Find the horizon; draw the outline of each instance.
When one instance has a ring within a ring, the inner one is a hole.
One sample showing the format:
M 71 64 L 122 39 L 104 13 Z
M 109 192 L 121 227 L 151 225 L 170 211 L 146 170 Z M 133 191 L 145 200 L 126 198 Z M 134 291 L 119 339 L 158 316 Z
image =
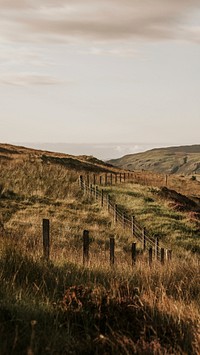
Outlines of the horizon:
M 173 147 L 182 146 L 188 146 L 188 144 L 180 145 L 168 144 L 146 143 L 122 143 L 118 142 L 112 143 L 96 143 L 92 144 L 82 143 L 63 143 L 59 142 L 55 143 L 46 142 L 13 142 L 4 144 L 11 144 L 40 150 L 44 150 L 54 152 L 68 154 L 77 156 L 80 155 L 84 155 L 93 156 L 101 160 L 108 161 L 106 160 L 117 159 L 129 154 L 135 154 L 145 152 L 152 149 Z

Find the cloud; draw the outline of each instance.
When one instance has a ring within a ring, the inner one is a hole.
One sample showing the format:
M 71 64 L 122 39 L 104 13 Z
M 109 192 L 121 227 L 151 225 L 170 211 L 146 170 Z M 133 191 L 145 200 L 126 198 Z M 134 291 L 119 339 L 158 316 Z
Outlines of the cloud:
M 17 65 L 22 67 L 26 65 L 36 67 L 51 67 L 55 65 L 54 61 L 51 60 L 40 51 L 34 48 L 34 51 L 33 49 L 28 47 L 29 48 L 19 46 L 16 48 L 6 48 L 2 45 L 1 47 L 0 45 L 0 66 L 12 67 Z
M 24 86 L 33 86 L 37 85 L 42 86 L 50 86 L 60 84 L 64 83 L 63 82 L 51 76 L 47 75 L 43 75 L 35 73 L 18 73 L 20 74 L 12 73 L 14 74 L 7 73 L 9 74 L 4 74 L 0 76 L 0 85 Z
M 144 38 L 142 39 L 157 40 L 184 37 L 184 31 L 189 31 L 186 27 L 183 32 L 183 25 L 185 20 L 191 12 L 200 7 L 199 1 L 195 0 L 150 0 L 146 1 L 130 0 L 104 0 L 100 1 L 92 0 L 43 0 L 42 2 L 38 0 L 33 1 L 29 0 L 0 0 L 1 18 L 1 37 L 13 40 L 43 41 L 47 39 L 52 42 L 57 40 L 66 41 L 70 41 L 87 39 L 97 41 L 105 41 Z
M 122 46 L 122 45 L 120 46 L 116 46 L 113 48 L 108 48 L 104 46 L 105 47 L 95 46 L 97 47 L 92 47 L 86 50 L 79 50 L 78 52 L 82 54 L 91 54 L 95 56 L 110 56 L 132 58 L 137 57 L 140 55 L 139 51 L 136 50 L 132 48 L 127 48 L 126 46 Z

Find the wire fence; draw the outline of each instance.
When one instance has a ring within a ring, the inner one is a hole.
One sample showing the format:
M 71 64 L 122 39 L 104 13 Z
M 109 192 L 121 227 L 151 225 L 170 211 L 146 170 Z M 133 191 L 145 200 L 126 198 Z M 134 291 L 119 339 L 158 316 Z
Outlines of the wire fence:
M 114 224 L 119 225 L 125 230 L 129 232 L 141 245 L 143 250 L 148 250 L 152 247 L 152 251 L 157 258 L 162 258 L 162 254 L 163 252 L 171 258 L 172 251 L 162 242 L 156 236 L 156 238 L 138 221 L 136 219 L 134 215 L 131 216 L 119 207 L 116 203 L 115 199 L 109 195 L 109 193 L 103 189 L 99 189 L 99 186 L 91 184 L 88 178 L 86 180 L 80 175 L 79 181 L 80 187 L 84 194 L 97 201 L 101 206 L 101 207 L 106 209 L 113 220 Z M 123 173 L 123 180 L 120 181 L 126 181 L 125 175 Z M 95 175 L 94 182 L 97 182 L 97 179 Z M 131 178 L 131 175 L 128 176 Z M 112 180 L 116 180 L 116 178 Z
M 90 256 L 89 249 L 91 246 L 91 240 L 89 236 L 89 231 L 84 231 L 81 237 L 79 227 L 78 236 L 79 238 L 75 244 L 75 238 L 70 239 L 70 227 L 68 223 L 57 220 L 51 220 L 51 230 L 49 219 L 42 219 L 40 215 L 33 221 L 13 220 L 8 224 L 6 229 L 2 229 L 1 234 L 7 236 L 16 237 L 16 230 L 19 231 L 19 238 L 24 238 L 25 245 L 28 249 L 32 248 L 33 254 L 37 249 L 39 254 L 43 253 L 43 257 L 49 261 L 51 252 L 51 257 L 59 257 L 60 247 L 66 250 L 66 256 L 69 261 L 70 249 L 73 243 L 74 253 L 71 258 L 72 262 L 80 262 L 82 253 L 82 260 L 84 265 L 88 265 Z M 116 227 L 121 226 L 126 233 L 130 233 L 133 241 L 131 245 L 125 246 L 131 253 L 129 254 L 132 260 L 132 265 L 135 265 L 138 253 L 138 248 L 135 244 L 140 243 L 140 250 L 148 253 L 149 264 L 152 264 L 153 254 L 156 260 L 160 260 L 163 265 L 165 260 L 171 260 L 172 255 L 172 251 L 165 246 L 158 238 L 154 238 L 151 234 L 135 217 L 118 206 L 114 198 L 106 191 L 98 185 L 91 184 L 87 175 L 85 179 L 80 175 L 79 182 L 80 188 L 89 199 L 97 201 L 102 209 L 106 210 L 112 219 L 113 223 Z M 115 256 L 118 252 L 115 248 L 115 238 L 110 236 L 110 240 L 105 241 L 105 245 L 109 246 L 109 262 L 111 266 L 115 263 Z M 127 177 L 124 173 L 123 175 L 111 178 L 112 183 L 121 183 L 131 179 L 131 173 Z M 63 237 L 63 245 L 59 240 L 58 236 Z M 97 178 L 95 174 L 93 177 L 95 183 L 97 183 Z M 106 247 L 104 255 L 108 258 Z M 108 176 L 104 179 L 109 181 Z M 82 239 L 82 245 L 81 247 L 80 238 Z M 127 261 L 125 256 L 124 261 Z

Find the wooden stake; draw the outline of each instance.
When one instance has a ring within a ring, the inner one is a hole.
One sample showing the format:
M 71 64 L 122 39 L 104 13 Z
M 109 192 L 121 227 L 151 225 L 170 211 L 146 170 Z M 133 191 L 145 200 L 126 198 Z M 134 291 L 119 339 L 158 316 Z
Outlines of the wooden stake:
M 114 237 L 110 237 L 110 265 L 112 266 L 114 265 L 115 257 L 114 253 L 115 249 L 115 241 Z
M 48 261 L 49 260 L 50 252 L 50 227 L 49 220 L 47 219 L 43 219 L 43 253 L 44 259 Z

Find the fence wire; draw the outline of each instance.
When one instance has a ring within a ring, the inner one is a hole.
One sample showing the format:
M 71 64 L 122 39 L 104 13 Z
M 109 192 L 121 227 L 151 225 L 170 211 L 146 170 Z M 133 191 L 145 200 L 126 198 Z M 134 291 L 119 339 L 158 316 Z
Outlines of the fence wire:
M 80 185 L 81 189 L 96 200 L 101 202 L 101 206 L 107 208 L 108 212 L 113 214 L 114 221 L 117 225 L 118 222 L 124 229 L 128 229 L 135 238 L 141 243 L 147 244 L 155 250 L 155 252 L 160 253 L 161 248 L 168 249 L 163 243 L 159 241 L 159 247 L 156 247 L 157 239 L 148 231 L 134 218 L 134 223 L 130 216 L 117 206 L 115 201 L 109 194 L 109 193 L 102 189 L 99 189 L 98 185 L 94 186 L 94 185 L 88 183 L 88 181 L 84 181 L 83 178 L 80 178 Z M 116 182 L 116 179 L 111 180 Z

